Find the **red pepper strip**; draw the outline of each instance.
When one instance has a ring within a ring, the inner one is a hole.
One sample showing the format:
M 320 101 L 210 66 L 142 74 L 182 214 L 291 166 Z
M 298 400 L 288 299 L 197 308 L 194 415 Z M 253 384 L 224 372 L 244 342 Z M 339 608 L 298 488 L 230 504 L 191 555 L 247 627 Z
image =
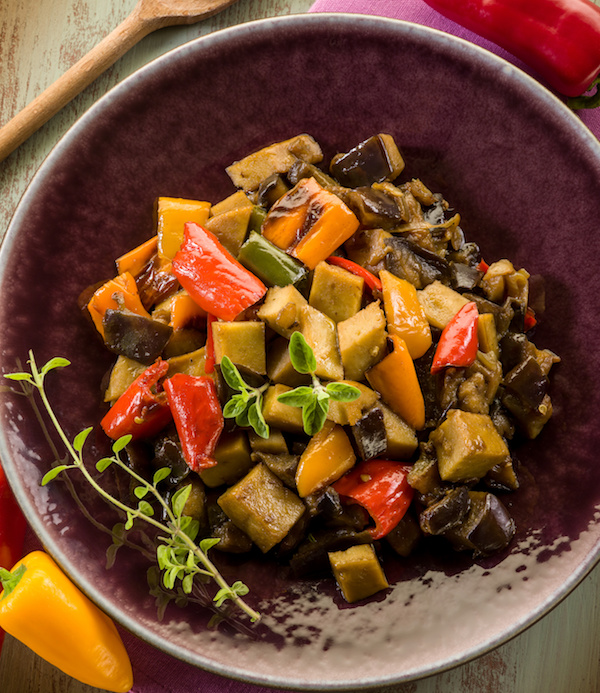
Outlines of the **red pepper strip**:
M 25 534 L 27 523 L 14 496 L 3 470 L 0 465 L 0 567 L 9 570 L 22 558 Z M 0 652 L 4 639 L 5 632 L 0 629 Z
M 487 263 L 483 260 L 482 260 L 478 263 L 477 268 L 478 270 L 484 273 L 488 272 L 489 267 L 488 263 Z
M 375 527 L 369 530 L 371 535 L 374 540 L 382 538 L 396 526 L 405 514 L 413 498 L 413 489 L 408 483 L 407 477 L 411 467 L 405 464 L 386 460 L 374 459 L 361 462 L 345 475 L 333 484 L 333 488 L 342 496 L 352 499 L 366 509 L 375 522 Z
M 107 435 L 115 440 L 125 435 L 132 435 L 133 439 L 150 437 L 158 432 L 171 421 L 172 416 L 164 393 L 154 393 L 152 389 L 167 372 L 169 367 L 167 361 L 158 360 L 141 374 L 119 398 L 103 418 L 100 424 Z
M 524 331 L 526 332 L 533 328 L 537 324 L 537 320 L 534 312 L 532 308 L 527 307 L 525 316 L 524 321 Z
M 375 275 L 365 268 L 349 259 L 337 256 L 330 256 L 325 259 L 329 263 L 340 267 L 348 271 L 357 276 L 362 277 L 371 291 L 375 290 L 382 291 L 382 286 L 381 281 Z
M 214 381 L 209 377 L 200 377 L 179 373 L 165 381 L 164 386 L 173 415 L 174 422 L 181 442 L 185 460 L 192 471 L 198 472 L 218 464 L 213 456 L 215 448 L 224 425 L 224 420 Z
M 504 48 L 532 68 L 553 87 L 559 92 L 568 96 L 577 96 L 588 90 L 600 72 L 600 8 L 588 0 L 469 0 L 461 3 L 456 0 L 425 0 L 431 7 L 455 22 Z
M 221 244 L 213 234 L 197 224 L 189 222 L 185 224 L 183 243 L 172 261 L 172 270 L 182 286 L 198 305 L 208 313 L 227 321 L 232 320 L 247 308 L 255 304 L 267 291 L 266 287 L 259 279 L 240 264 Z
M 207 374 L 214 372 L 216 359 L 215 358 L 214 343 L 212 327 L 212 323 L 216 321 L 216 317 L 208 313 L 207 316 L 207 335 L 205 355 L 205 367 L 204 369 Z
M 445 327 L 438 343 L 431 368 L 431 373 L 436 373 L 447 367 L 465 367 L 471 365 L 477 356 L 478 342 L 477 330 L 478 322 L 478 310 L 475 302 L 469 302 L 460 309 Z

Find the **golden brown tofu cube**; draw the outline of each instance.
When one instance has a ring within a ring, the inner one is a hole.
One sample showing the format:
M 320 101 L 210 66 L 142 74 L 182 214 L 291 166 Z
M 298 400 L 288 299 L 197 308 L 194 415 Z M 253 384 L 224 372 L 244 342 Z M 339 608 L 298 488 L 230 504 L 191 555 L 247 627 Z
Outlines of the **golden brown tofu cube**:
M 336 580 L 347 602 L 352 603 L 368 597 L 380 591 L 389 587 L 388 583 L 380 563 L 376 555 L 374 548 L 370 543 L 351 547 L 347 550 L 328 553 L 329 559 Z
M 432 432 L 430 437 L 436 449 L 440 476 L 443 480 L 453 482 L 464 481 L 485 476 L 493 467 L 505 461 L 510 456 L 507 444 L 497 431 L 489 415 L 468 412 L 452 408 L 442 424 Z
M 214 321 L 212 326 L 215 360 L 218 364 L 226 354 L 234 364 L 245 367 L 259 374 L 266 374 L 265 324 L 261 322 L 252 321 L 226 322 Z
M 282 287 L 275 286 L 270 288 L 267 293 L 263 304 L 257 312 L 257 316 L 262 320 L 266 322 L 269 327 L 279 334 L 289 339 L 292 333 L 298 329 L 298 321 L 301 308 L 308 304 L 303 295 L 292 285 Z
M 379 361 L 385 352 L 387 334 L 386 333 L 386 319 L 379 302 L 370 302 L 366 307 L 348 319 L 338 323 L 337 327 L 340 351 L 344 370 L 345 377 L 354 380 L 363 380 L 365 372 Z
M 217 501 L 219 506 L 238 528 L 245 532 L 264 554 L 281 541 L 305 512 L 305 505 L 291 490 L 284 486 L 281 480 L 263 464 L 258 464 L 242 479 L 222 494 Z
M 446 326 L 454 316 L 468 301 L 463 295 L 455 291 L 437 280 L 418 292 L 419 300 L 430 325 L 442 329 Z
M 328 264 L 326 261 L 322 261 L 315 268 L 309 298 L 309 304 L 329 317 L 337 323 L 346 320 L 356 314 L 361 309 L 364 281 L 361 277 L 352 274 L 343 268 Z
M 300 310 L 299 319 L 299 328 L 306 341 L 313 351 L 317 362 L 317 368 L 315 372 L 318 377 L 335 381 L 341 380 L 344 376 L 344 371 L 338 346 L 336 325 L 333 320 L 310 305 L 306 305 Z

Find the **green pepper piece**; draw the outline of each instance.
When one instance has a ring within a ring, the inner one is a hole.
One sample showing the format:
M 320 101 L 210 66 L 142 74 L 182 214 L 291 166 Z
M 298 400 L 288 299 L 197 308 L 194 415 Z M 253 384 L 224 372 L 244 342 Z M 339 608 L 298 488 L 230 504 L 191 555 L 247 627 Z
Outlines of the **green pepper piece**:
M 254 205 L 250 217 L 248 225 L 248 230 L 251 232 L 255 232 L 259 233 L 263 222 L 267 215 L 267 210 L 262 207 L 258 205 Z
M 296 285 L 300 284 L 307 278 L 308 270 L 300 263 L 259 234 L 253 231 L 241 248 L 238 255 L 238 261 L 259 278 L 268 286 L 286 286 L 291 284 Z

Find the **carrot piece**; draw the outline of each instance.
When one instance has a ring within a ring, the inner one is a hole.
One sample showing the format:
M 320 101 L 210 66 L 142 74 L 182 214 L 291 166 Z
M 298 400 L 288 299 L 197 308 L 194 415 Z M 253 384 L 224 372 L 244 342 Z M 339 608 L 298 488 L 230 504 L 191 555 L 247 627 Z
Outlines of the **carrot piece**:
M 405 342 L 412 358 L 417 359 L 424 355 L 432 344 L 431 330 L 423 309 L 419 301 L 417 291 L 413 284 L 392 274 L 386 270 L 381 270 L 380 275 L 384 307 L 388 325 L 388 332 L 402 338 Z
M 106 310 L 111 309 L 117 310 L 122 306 L 134 313 L 146 317 L 151 317 L 143 306 L 139 296 L 135 280 L 129 272 L 126 272 L 110 280 L 100 287 L 93 295 L 88 304 L 88 310 L 99 333 L 104 337 L 103 320 Z
M 394 412 L 417 430 L 424 428 L 425 422 L 425 409 L 423 397 L 413 361 L 405 341 L 393 333 L 390 337 L 393 345 L 393 350 L 366 373 L 367 380 Z
M 158 237 L 154 236 L 140 245 L 121 256 L 116 260 L 116 264 L 119 275 L 128 272 L 134 277 L 138 275 L 142 269 L 157 251 L 158 241 Z

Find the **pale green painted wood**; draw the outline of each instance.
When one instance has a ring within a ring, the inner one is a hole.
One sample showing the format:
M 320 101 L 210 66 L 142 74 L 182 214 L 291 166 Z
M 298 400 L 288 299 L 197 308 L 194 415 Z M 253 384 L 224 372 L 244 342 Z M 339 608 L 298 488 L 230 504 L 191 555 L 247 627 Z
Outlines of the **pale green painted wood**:
M 475 661 L 429 679 L 388 689 L 392 693 L 600 693 L 600 568 L 596 568 L 571 595 L 540 621 L 508 643 Z M 4 123 L 38 94 L 123 20 L 135 5 L 134 0 L 0 0 L 0 123 Z M 165 29 L 149 36 L 119 61 L 0 165 L 0 235 L 4 234 L 15 208 L 30 179 L 59 137 L 106 91 L 135 70 L 166 51 L 202 34 L 256 18 L 302 12 L 309 8 L 312 0 L 240 0 L 237 4 L 201 25 Z M 7 636 L 0 662 L 0 692 L 10 693 L 92 693 L 96 690 L 68 678 L 36 656 L 15 640 Z

